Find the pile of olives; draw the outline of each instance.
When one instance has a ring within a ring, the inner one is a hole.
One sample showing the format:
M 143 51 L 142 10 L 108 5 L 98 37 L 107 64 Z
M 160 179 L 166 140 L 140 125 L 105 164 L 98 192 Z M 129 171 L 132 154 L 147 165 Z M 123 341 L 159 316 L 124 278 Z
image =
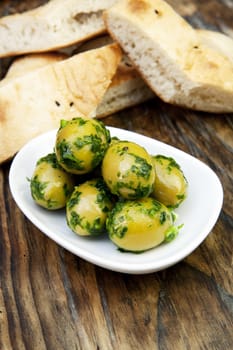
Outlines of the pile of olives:
M 53 153 L 48 154 L 37 161 L 30 183 L 31 195 L 37 204 L 49 210 L 66 209 L 66 218 L 69 228 L 78 235 L 87 236 L 98 236 L 107 233 L 111 241 L 122 251 L 141 252 L 152 248 L 164 242 L 170 241 L 177 236 L 180 226 L 174 226 L 176 216 L 174 211 L 187 196 L 187 181 L 180 167 L 173 158 L 162 155 L 151 155 L 141 146 L 133 142 L 111 137 L 110 133 L 101 120 L 78 117 L 71 120 L 61 120 L 60 127 L 57 132 Z

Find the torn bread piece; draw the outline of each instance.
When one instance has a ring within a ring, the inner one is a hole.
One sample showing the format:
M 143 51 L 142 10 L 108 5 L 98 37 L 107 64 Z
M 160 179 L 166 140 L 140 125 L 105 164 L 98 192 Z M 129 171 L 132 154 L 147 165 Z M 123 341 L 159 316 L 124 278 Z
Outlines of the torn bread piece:
M 65 47 L 77 43 L 105 32 L 105 26 L 102 17 L 102 12 L 114 4 L 117 0 L 53 0 L 32 10 L 17 14 L 10 15 L 0 18 L 0 57 L 12 56 L 35 52 L 50 51 Z
M 195 29 L 190 26 L 172 7 L 162 0 L 121 0 L 104 12 L 104 19 L 108 30 L 111 35 L 122 47 L 152 90 L 166 102 L 197 110 L 216 113 L 224 113 L 233 112 L 233 64 L 226 56 L 203 42 Z
M 144 81 L 139 74 L 135 69 L 132 63 L 126 55 L 123 55 L 122 59 L 113 78 L 112 82 L 106 92 L 102 100 L 98 106 L 96 110 L 96 118 L 102 118 L 127 108 L 137 105 L 155 97 L 154 93 Z M 104 35 L 91 40 L 85 43 L 78 48 L 78 52 L 83 52 L 83 51 L 102 46 L 113 42 L 112 38 L 108 35 Z
M 119 64 L 116 73 L 112 79 L 112 81 L 102 99 L 95 112 L 97 118 L 102 118 L 119 111 L 139 104 L 153 98 L 155 95 L 134 68 L 132 64 L 125 54 Z M 40 68 L 44 66 L 67 58 L 66 54 L 54 53 L 35 53 L 16 58 L 11 65 L 4 79 L 0 81 L 0 86 L 6 83 L 8 80 L 18 76 L 22 76 L 33 70 Z M 113 41 L 110 36 L 104 35 L 83 43 L 79 48 L 75 50 L 75 54 L 101 47 L 108 44 L 113 43 Z
M 98 49 L 92 50 L 72 56 L 72 57 L 53 64 L 31 71 L 24 75 L 13 78 L 0 87 L 0 138 L 1 142 L 0 153 L 0 163 L 11 157 L 27 142 L 34 137 L 42 133 L 59 127 L 61 119 L 70 119 L 74 117 L 81 116 L 93 117 L 97 106 L 105 93 L 115 73 L 122 56 L 121 50 L 117 44 L 111 44 Z

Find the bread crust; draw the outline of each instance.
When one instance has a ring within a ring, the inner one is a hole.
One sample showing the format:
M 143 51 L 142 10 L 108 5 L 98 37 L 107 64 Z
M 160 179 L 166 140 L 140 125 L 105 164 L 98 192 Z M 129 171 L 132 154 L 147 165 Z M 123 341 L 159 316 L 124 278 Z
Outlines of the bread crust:
M 0 135 L 1 143 L 5 146 L 0 148 L 0 163 L 11 157 L 27 142 L 34 137 L 51 129 L 58 128 L 61 119 L 70 119 L 74 117 L 80 116 L 94 117 L 96 108 L 111 82 L 122 56 L 121 50 L 117 44 L 112 44 L 101 48 L 75 55 L 72 57 L 29 72 L 25 75 L 10 79 L 4 84 L 0 86 Z

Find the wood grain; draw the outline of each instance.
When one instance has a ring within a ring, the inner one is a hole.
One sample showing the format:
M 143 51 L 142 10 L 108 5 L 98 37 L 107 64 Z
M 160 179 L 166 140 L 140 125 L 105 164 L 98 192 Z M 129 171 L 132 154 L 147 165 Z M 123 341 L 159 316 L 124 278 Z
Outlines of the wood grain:
M 104 119 L 105 124 L 135 131 L 173 145 L 193 155 L 208 164 L 220 178 L 224 189 L 224 202 L 220 217 L 208 238 L 188 257 L 174 266 L 162 271 L 145 275 L 131 275 L 112 272 L 93 265 L 68 252 L 49 239 L 25 218 L 16 205 L 11 195 L 8 180 L 10 161 L 0 166 L 0 350 L 122 350 L 187 350 L 229 350 L 233 348 L 233 257 L 232 253 L 233 241 L 233 203 L 232 199 L 233 149 L 233 130 L 232 115 L 216 115 L 195 112 L 168 105 L 155 97 L 152 101 L 130 109 Z M 212 0 L 205 1 L 191 0 L 179 0 L 169 2 L 195 26 L 215 29 L 231 34 L 233 29 L 233 2 Z M 0 2 L 0 14 L 4 15 L 34 7 L 43 1 L 5 1 Z M 2 77 L 11 59 L 0 60 L 0 71 Z

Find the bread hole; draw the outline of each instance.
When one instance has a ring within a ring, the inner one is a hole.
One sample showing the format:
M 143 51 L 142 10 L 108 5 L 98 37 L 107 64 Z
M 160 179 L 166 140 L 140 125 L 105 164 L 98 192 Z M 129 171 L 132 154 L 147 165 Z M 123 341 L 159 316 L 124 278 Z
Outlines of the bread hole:
M 131 43 L 130 44 L 130 45 L 132 49 L 135 49 L 136 46 L 134 42 L 133 42 Z
M 52 30 L 54 34 L 55 33 L 59 32 L 59 26 L 58 28 L 57 24 L 55 24 L 52 26 Z
M 93 17 L 94 18 L 98 18 L 102 16 L 102 11 L 94 11 L 96 12 L 92 11 L 94 12 L 84 13 L 79 13 L 73 16 L 73 19 L 81 25 L 86 24 L 86 23 L 91 21 Z
M 162 12 L 157 9 L 154 9 L 154 13 L 158 16 L 161 16 L 162 14 Z

